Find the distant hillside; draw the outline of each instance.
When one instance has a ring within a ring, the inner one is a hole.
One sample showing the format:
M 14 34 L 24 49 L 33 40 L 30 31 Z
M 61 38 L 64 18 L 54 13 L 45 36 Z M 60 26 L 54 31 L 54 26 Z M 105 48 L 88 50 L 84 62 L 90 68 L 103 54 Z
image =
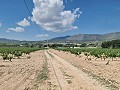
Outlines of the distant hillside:
M 99 41 L 105 41 L 117 39 L 120 39 L 120 32 L 115 32 L 115 33 L 101 34 L 79 34 L 71 36 L 66 37 L 68 36 L 63 37 L 59 37 L 52 39 L 49 40 L 49 42 L 86 42 Z
M 69 42 L 67 43 L 81 42 L 87 42 L 102 41 L 107 41 L 111 40 L 120 39 L 120 32 L 113 32 L 115 33 L 101 34 L 79 34 L 71 36 L 68 35 L 68 36 L 59 37 L 53 38 L 49 40 L 49 43 L 62 43 Z M 8 39 L 4 38 L 0 38 L 0 43 L 27 43 L 25 42 L 30 43 L 38 43 L 39 42 L 39 43 L 43 41 L 22 41 Z
M 103 39 L 102 35 L 96 34 L 78 34 L 73 36 L 72 36 L 68 38 L 67 39 L 67 40 L 74 41 L 99 41 L 103 40 Z
M 14 44 L 12 43 L 19 44 L 30 43 L 34 43 L 34 44 L 39 42 L 41 41 L 23 41 L 10 39 L 2 38 L 0 38 L 0 43 L 4 43 L 8 44 L 6 43 L 10 44 Z
M 109 40 L 120 39 L 120 32 L 114 32 L 116 33 L 112 33 L 104 34 L 103 36 L 103 40 Z
M 16 40 L 8 39 L 4 38 L 0 38 L 0 43 L 18 43 L 20 41 Z
M 48 41 L 50 42 L 54 42 L 52 43 L 59 42 L 66 42 L 67 38 L 68 38 L 72 37 L 68 35 L 66 36 L 53 38 Z

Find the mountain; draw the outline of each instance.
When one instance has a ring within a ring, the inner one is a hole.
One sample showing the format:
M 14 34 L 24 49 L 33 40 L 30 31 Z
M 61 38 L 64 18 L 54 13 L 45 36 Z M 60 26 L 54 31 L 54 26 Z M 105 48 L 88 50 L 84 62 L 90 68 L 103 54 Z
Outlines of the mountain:
M 32 44 L 33 43 L 35 44 L 41 41 L 23 41 L 10 39 L 2 38 L 0 38 L 0 43 L 12 44 L 16 43 L 14 44 L 20 44 L 31 43 Z
M 78 34 L 71 36 L 68 35 L 66 36 L 53 38 L 47 41 L 50 43 L 63 43 L 67 42 L 68 43 L 83 42 L 87 42 L 102 41 L 107 41 L 116 39 L 120 39 L 120 32 L 114 32 L 114 33 L 100 34 Z M 39 43 L 44 41 L 25 41 L 13 40 L 4 38 L 0 38 L 0 43 Z M 46 43 L 46 40 L 45 41 Z
M 95 40 L 100 41 L 103 39 L 102 35 L 96 34 L 76 34 L 78 35 L 74 35 L 68 38 L 67 39 L 67 40 L 74 41 L 97 41 Z
M 103 37 L 104 37 L 103 40 L 111 40 L 116 39 L 120 39 L 120 32 L 114 32 L 116 33 L 112 33 L 104 34 Z
M 48 41 L 53 43 L 57 42 L 66 42 L 67 38 L 68 38 L 72 37 L 68 35 L 66 36 L 53 38 Z
M 4 38 L 0 38 L 0 43 L 15 43 L 20 42 L 18 40 L 8 39 Z
M 107 41 L 116 39 L 120 39 L 120 32 L 113 32 L 115 33 L 101 34 L 79 34 L 71 36 L 66 37 L 68 36 L 63 37 L 59 37 L 55 38 L 49 40 L 49 42 L 72 42 L 70 43 L 75 42 L 88 42 L 101 41 Z

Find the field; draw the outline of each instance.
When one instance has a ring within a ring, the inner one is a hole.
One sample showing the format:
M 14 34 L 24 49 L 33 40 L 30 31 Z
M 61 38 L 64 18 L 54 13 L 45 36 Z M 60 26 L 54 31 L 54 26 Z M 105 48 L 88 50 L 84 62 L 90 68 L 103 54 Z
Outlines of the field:
M 119 58 L 120 49 L 111 49 L 109 52 L 109 49 L 88 49 L 84 48 L 80 49 L 70 49 L 66 48 L 68 49 L 62 49 L 54 50 L 50 50 L 59 56 L 63 58 L 69 62 L 76 67 L 77 67 L 83 71 L 83 72 L 87 73 L 90 77 L 94 78 L 103 85 L 104 85 L 112 90 L 120 90 L 117 88 L 120 88 L 120 74 L 119 76 L 120 70 L 120 56 Z M 107 55 L 111 55 L 110 52 L 112 53 L 114 57 L 110 56 L 106 56 L 105 52 L 110 53 Z M 89 54 L 94 52 L 97 53 L 97 54 L 99 57 L 95 57 L 94 54 Z M 117 53 L 115 57 L 114 54 L 114 53 Z M 99 56 L 100 53 L 101 56 Z M 118 53 L 118 57 L 117 55 Z
M 19 58 L 21 56 L 26 54 L 30 54 L 30 52 L 33 52 L 41 49 L 37 48 L 33 48 L 25 47 L 0 47 L 0 55 L 3 59 L 4 60 L 8 60 L 12 61 L 10 60 L 16 57 Z
M 120 70 L 120 60 L 119 53 L 120 53 L 119 49 L 105 50 L 107 49 L 57 49 L 59 50 L 51 49 L 42 49 L 38 48 L 18 47 L 11 48 L 7 47 L 1 47 L 0 50 L 1 55 L 0 60 L 0 90 L 119 90 L 120 88 L 120 74 L 119 76 Z M 96 52 L 102 52 L 97 55 L 93 55 L 94 50 Z M 113 52 L 118 54 L 115 56 L 113 54 Z M 109 53 L 108 54 L 104 53 L 107 52 L 109 51 Z M 11 55 L 12 57 L 10 61 L 10 59 Z M 112 56 L 110 55 L 114 56 L 115 57 L 110 57 Z M 112 53 L 111 55 L 110 53 L 111 51 Z M 4 57 L 6 56 L 7 58 Z

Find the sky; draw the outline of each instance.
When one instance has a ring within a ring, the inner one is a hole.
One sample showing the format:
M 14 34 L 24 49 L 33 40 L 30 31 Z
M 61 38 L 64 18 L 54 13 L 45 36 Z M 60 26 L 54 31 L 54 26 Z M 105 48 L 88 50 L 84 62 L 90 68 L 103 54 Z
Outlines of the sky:
M 31 40 L 29 41 L 38 40 L 36 41 L 62 36 L 80 34 L 102 34 L 114 32 L 120 32 L 120 0 L 24 0 L 13 0 L 0 0 L 0 38 L 5 38 L 19 40 Z M 27 5 L 27 6 L 25 6 L 25 1 Z M 27 7 L 28 7 L 30 11 L 28 11 Z

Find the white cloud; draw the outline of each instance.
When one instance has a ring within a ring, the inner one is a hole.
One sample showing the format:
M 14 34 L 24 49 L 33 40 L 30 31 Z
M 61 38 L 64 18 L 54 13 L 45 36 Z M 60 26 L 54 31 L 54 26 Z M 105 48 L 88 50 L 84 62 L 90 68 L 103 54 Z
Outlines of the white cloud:
M 16 32 L 24 32 L 24 28 L 20 27 L 15 27 L 17 28 L 8 28 L 7 32 L 13 31 Z
M 36 35 L 36 37 L 45 38 L 43 37 L 48 37 L 50 35 L 46 34 L 38 34 L 40 35 Z
M 27 19 L 30 20 L 32 19 L 29 15 Z
M 33 0 L 34 4 L 35 5 L 32 13 L 33 15 L 32 20 L 42 27 L 44 29 L 48 31 L 59 32 L 59 31 L 61 32 L 69 30 L 77 29 L 78 27 L 73 25 L 76 19 L 79 18 L 80 14 L 80 12 L 79 8 L 75 9 L 73 12 L 69 10 L 64 10 L 65 8 L 63 1 L 64 0 Z
M 23 27 L 30 26 L 30 22 L 25 18 L 23 20 L 17 23 L 18 25 Z
M 0 27 L 2 27 L 2 23 L 0 23 Z

